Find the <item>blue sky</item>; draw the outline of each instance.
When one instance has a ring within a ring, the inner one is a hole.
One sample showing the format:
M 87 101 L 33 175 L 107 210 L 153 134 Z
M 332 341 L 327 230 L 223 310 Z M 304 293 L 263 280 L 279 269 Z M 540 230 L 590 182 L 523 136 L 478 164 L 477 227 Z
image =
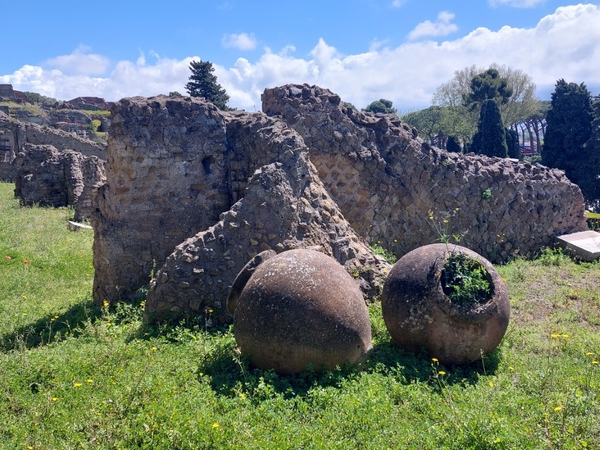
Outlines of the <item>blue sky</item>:
M 230 105 L 241 109 L 260 110 L 260 95 L 265 88 L 291 83 L 306 83 L 328 88 L 359 108 L 379 98 L 392 100 L 401 113 L 428 107 L 435 89 L 454 77 L 454 72 L 473 65 L 485 69 L 494 63 L 521 70 L 532 77 L 539 98 L 548 100 L 557 79 L 586 84 L 593 94 L 600 94 L 600 1 L 579 3 L 549 0 L 320 0 L 289 1 L 243 0 L 179 0 L 148 2 L 133 0 L 104 0 L 100 2 L 29 0 L 0 0 L 4 41 L 0 46 L 0 83 L 11 83 L 17 90 L 38 92 L 64 101 L 79 96 L 98 96 L 113 101 L 129 96 L 149 96 L 176 91 L 184 93 L 191 59 L 204 59 L 214 64 L 219 81 L 231 96 Z

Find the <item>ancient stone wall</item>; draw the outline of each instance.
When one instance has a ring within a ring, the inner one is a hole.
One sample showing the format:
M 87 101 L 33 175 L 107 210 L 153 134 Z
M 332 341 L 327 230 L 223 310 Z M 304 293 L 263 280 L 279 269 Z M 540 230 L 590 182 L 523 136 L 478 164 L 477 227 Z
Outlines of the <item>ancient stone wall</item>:
M 424 144 L 413 130 L 394 116 L 365 114 L 344 107 L 339 97 L 327 90 L 308 86 L 288 86 L 264 91 L 263 100 L 264 113 L 224 112 L 201 99 L 160 97 L 124 99 L 114 105 L 107 152 L 107 181 L 98 194 L 92 223 L 94 228 L 95 303 L 130 298 L 147 285 L 155 272 L 146 303 L 147 320 L 196 315 L 221 323 L 228 320 L 223 308 L 226 294 L 238 270 L 253 256 L 264 249 L 282 250 L 312 245 L 335 257 L 356 279 L 368 299 L 376 296 L 388 265 L 372 253 L 365 242 L 380 243 L 400 256 L 419 246 L 437 241 L 442 233 L 462 235 L 460 243 L 497 262 L 517 253 L 525 254 L 538 251 L 558 234 L 586 229 L 582 192 L 559 172 L 537 165 L 472 155 L 453 154 Z
M 7 181 L 14 181 L 17 171 L 14 165 L 14 161 L 18 152 L 22 150 L 26 144 L 41 145 L 50 145 L 59 150 L 72 150 L 80 153 L 86 156 L 94 156 L 102 159 L 106 158 L 105 148 L 100 144 L 84 139 L 63 131 L 30 123 L 26 123 L 15 120 L 0 112 L 0 141 L 3 146 L 6 142 L 10 148 L 8 152 L 0 151 L 0 180 Z
M 482 156 L 457 154 L 431 147 L 417 138 L 417 133 L 393 115 L 366 114 L 344 106 L 339 96 L 325 89 L 306 85 L 289 85 L 265 90 L 262 97 L 264 113 L 282 119 L 302 136 L 310 149 L 311 157 L 327 189 L 357 233 L 373 243 L 379 242 L 400 257 L 418 246 L 437 241 L 443 233 L 461 235 L 461 244 L 474 250 L 495 262 L 502 261 L 517 253 L 524 255 L 531 254 L 552 243 L 554 236 L 586 229 L 583 198 L 578 187 L 568 181 L 563 172 L 535 164 Z
M 74 206 L 75 210 L 75 220 L 81 220 L 90 217 L 92 212 L 92 200 L 96 194 L 98 187 L 104 184 L 105 180 L 104 171 L 104 161 L 94 156 L 85 156 L 80 153 L 71 150 L 59 151 L 51 145 L 38 145 L 26 144 L 15 160 L 14 166 L 17 172 L 15 182 L 15 194 L 20 200 L 21 204 L 29 206 L 36 204 L 55 207 Z
M 14 99 L 14 93 L 13 86 L 10 84 L 0 84 L 0 98 L 8 99 L 10 100 Z
M 145 320 L 150 321 L 179 320 L 193 317 L 203 320 L 206 326 L 229 323 L 231 319 L 225 308 L 225 300 L 236 277 L 246 262 L 261 251 L 273 249 L 278 252 L 299 248 L 313 248 L 333 257 L 351 273 L 367 298 L 372 300 L 381 292 L 386 273 L 392 267 L 374 254 L 362 239 L 358 238 L 324 188 L 313 165 L 308 161 L 308 154 L 305 150 L 282 155 L 282 161 L 264 166 L 257 170 L 249 182 L 244 197 L 221 215 L 221 219 L 213 226 L 180 244 L 157 273 L 146 299 Z
M 149 99 L 141 98 L 123 99 L 114 106 L 107 150 L 107 183 L 98 196 L 98 214 L 92 222 L 95 230 L 94 255 L 95 267 L 94 298 L 98 302 L 134 295 L 136 290 L 148 284 L 150 273 L 160 268 L 173 249 L 186 239 L 216 224 L 220 216 L 243 196 L 249 179 L 259 167 L 281 160 L 297 151 L 306 150 L 301 138 L 281 121 L 270 118 L 261 113 L 222 112 L 211 104 L 198 99 L 159 97 Z M 253 239 L 254 251 L 258 252 L 269 236 Z

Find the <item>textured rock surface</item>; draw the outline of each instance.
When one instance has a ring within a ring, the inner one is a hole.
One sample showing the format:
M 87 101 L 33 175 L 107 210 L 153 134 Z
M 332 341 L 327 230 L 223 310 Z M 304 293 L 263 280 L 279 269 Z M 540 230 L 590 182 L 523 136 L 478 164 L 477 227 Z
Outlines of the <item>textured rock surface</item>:
M 36 204 L 58 207 L 67 206 L 75 206 L 75 220 L 79 221 L 90 217 L 92 212 L 92 199 L 96 196 L 97 188 L 105 183 L 105 165 L 104 161 L 94 156 L 87 156 L 71 150 L 59 151 L 51 145 L 39 145 L 25 144 L 22 150 L 17 156 L 14 165 L 17 172 L 15 184 L 15 195 L 20 198 L 21 204 L 29 206 Z
M 103 145 L 78 137 L 73 134 L 44 126 L 40 126 L 33 123 L 27 123 L 15 120 L 0 111 L 0 148 L 8 147 L 8 152 L 0 151 L 0 180 L 14 182 L 17 171 L 15 164 L 16 157 L 26 144 L 39 145 L 51 145 L 60 151 L 65 150 L 71 150 L 79 152 L 86 156 L 94 156 L 103 159 L 107 156 Z
M 325 194 L 314 168 L 308 161 L 308 150 L 300 137 L 283 122 L 260 113 L 223 112 L 202 99 L 160 97 L 124 99 L 115 104 L 107 149 L 107 183 L 98 198 L 98 213 L 92 222 L 95 230 L 94 253 L 95 276 L 93 297 L 97 303 L 129 297 L 149 282 L 150 271 L 159 269 L 178 244 L 202 231 L 204 235 L 195 237 L 208 246 L 206 253 L 215 259 L 215 266 L 205 272 L 215 279 L 201 280 L 208 291 L 186 290 L 189 277 L 197 277 L 192 268 L 179 261 L 180 246 L 172 258 L 178 270 L 165 269 L 159 277 L 146 304 L 151 315 L 164 312 L 165 304 L 174 313 L 180 311 L 197 312 L 205 303 L 219 311 L 224 305 L 228 289 L 236 274 L 251 257 L 267 247 L 280 250 L 290 247 L 295 240 L 309 242 L 314 233 L 311 214 L 329 222 L 333 214 L 342 224 L 326 228 L 333 233 L 325 245 L 325 252 L 345 248 L 349 239 L 357 239 L 355 235 L 348 237 L 342 232 L 349 229 L 336 206 L 328 197 L 323 199 L 323 205 L 314 204 L 310 192 L 303 196 L 298 182 L 316 190 L 314 196 Z M 256 170 L 274 162 L 280 162 L 279 170 L 271 169 L 256 183 L 268 185 L 273 190 L 243 207 L 250 210 L 247 228 L 234 228 L 244 224 L 228 216 L 230 208 L 244 196 L 248 181 Z M 285 201 L 300 201 L 307 202 L 305 216 L 295 229 L 293 212 Z M 277 206 L 266 208 L 260 205 L 277 198 L 278 191 L 286 195 Z M 289 176 L 294 189 L 279 187 L 271 174 L 283 183 Z M 320 234 L 314 245 L 325 241 Z M 366 280 L 365 289 L 373 286 Z M 317 206 L 325 210 L 312 212 Z M 223 212 L 225 221 L 219 219 Z
M 256 268 L 242 291 L 234 316 L 234 334 L 242 355 L 248 356 L 252 364 L 259 368 L 285 374 L 301 372 L 310 366 L 319 371 L 323 369 L 331 370 L 346 363 L 356 363 L 365 358 L 372 349 L 370 320 L 367 308 L 357 285 L 347 272 L 333 259 L 319 252 L 308 250 L 291 250 L 279 254 L 265 261 Z
M 224 213 L 216 224 L 179 245 L 157 273 L 146 300 L 145 315 L 147 321 L 175 320 L 191 316 L 204 317 L 210 325 L 227 323 L 231 321 L 226 309 L 226 301 L 231 286 L 245 263 L 260 252 L 273 249 L 277 252 L 300 248 L 315 248 L 337 260 L 348 272 L 355 275 L 354 281 L 371 300 L 381 292 L 386 273 L 391 267 L 380 258 L 374 255 L 366 244 L 351 229 L 336 205 L 328 196 L 305 152 L 290 152 L 279 162 L 264 166 L 257 170 L 248 185 L 245 197 Z
M 451 154 L 424 144 L 409 127 L 390 115 L 367 115 L 344 107 L 338 95 L 317 87 L 291 85 L 264 91 L 263 100 L 264 113 L 224 112 L 201 99 L 160 97 L 124 99 L 114 105 L 107 149 L 107 182 L 99 193 L 94 220 L 94 302 L 130 297 L 150 283 L 150 273 L 158 272 L 149 294 L 146 317 L 198 315 L 211 310 L 213 324 L 228 320 L 224 310 L 229 286 L 244 263 L 261 251 L 270 248 L 276 251 L 318 245 L 356 275 L 367 298 L 373 297 L 385 265 L 375 258 L 362 241 L 379 242 L 400 256 L 417 247 L 438 240 L 440 232 L 464 234 L 460 243 L 497 262 L 517 253 L 537 252 L 557 235 L 586 229 L 582 192 L 558 171 L 535 165 L 473 155 Z
M 393 115 L 365 114 L 344 106 L 339 96 L 326 89 L 305 85 L 289 85 L 265 90 L 262 99 L 264 112 L 270 116 L 280 117 L 301 135 L 310 149 L 311 159 L 330 194 L 357 233 L 372 242 L 380 241 L 399 257 L 418 246 L 439 240 L 439 233 L 429 217 L 432 210 L 437 225 L 450 234 L 464 234 L 461 243 L 495 262 L 505 260 L 516 252 L 526 255 L 552 243 L 554 236 L 586 229 L 583 198 L 579 188 L 568 180 L 561 171 L 550 169 L 540 165 L 482 156 L 457 154 L 431 147 L 416 137 L 417 133 Z M 485 200 L 481 194 L 491 189 L 491 197 Z M 447 215 L 453 216 L 446 226 L 441 224 Z

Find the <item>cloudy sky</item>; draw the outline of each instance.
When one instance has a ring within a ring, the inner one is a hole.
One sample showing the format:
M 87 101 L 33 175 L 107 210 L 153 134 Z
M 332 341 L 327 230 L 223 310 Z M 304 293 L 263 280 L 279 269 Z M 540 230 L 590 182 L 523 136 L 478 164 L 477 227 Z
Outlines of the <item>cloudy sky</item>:
M 184 86 L 190 74 L 189 63 L 195 59 L 209 60 L 214 64 L 219 82 L 231 96 L 230 106 L 251 111 L 260 109 L 260 95 L 265 88 L 291 83 L 306 83 L 328 88 L 359 108 L 379 98 L 391 99 L 401 113 L 428 107 L 435 89 L 451 79 L 456 71 L 472 65 L 486 69 L 491 63 L 504 64 L 529 74 L 537 86 L 537 98 L 548 99 L 557 79 L 586 84 L 594 95 L 600 94 L 600 1 L 579 3 L 555 0 L 283 0 L 172 0 L 168 2 L 143 2 L 136 0 L 104 0 L 100 2 L 83 2 L 79 0 L 0 0 L 2 23 L 3 42 L 0 46 L 0 83 L 11 83 L 16 90 L 36 92 L 62 100 L 83 96 L 99 96 L 111 101 L 130 96 L 149 96 L 176 91 L 185 94 Z

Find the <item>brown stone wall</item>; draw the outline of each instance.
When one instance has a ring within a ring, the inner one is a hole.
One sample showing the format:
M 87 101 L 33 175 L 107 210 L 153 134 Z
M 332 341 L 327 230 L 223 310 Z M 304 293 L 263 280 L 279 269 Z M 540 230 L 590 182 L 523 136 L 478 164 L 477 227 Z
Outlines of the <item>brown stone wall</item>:
M 59 151 L 51 145 L 38 145 L 26 144 L 13 163 L 16 171 L 15 184 L 15 194 L 20 200 L 21 204 L 29 206 L 36 204 L 55 207 L 74 206 L 75 210 L 75 220 L 81 220 L 90 217 L 92 210 L 92 201 L 99 186 L 105 183 L 104 172 L 104 161 L 94 156 L 88 157 L 72 150 Z
M 578 187 L 570 182 L 562 172 L 538 165 L 497 158 L 451 153 L 429 146 L 416 137 L 417 133 L 393 115 L 365 114 L 344 106 L 339 96 L 319 87 L 304 85 L 289 85 L 264 91 L 263 98 L 263 112 L 282 119 L 299 133 L 311 150 L 311 158 L 328 190 L 356 231 L 372 243 L 380 242 L 399 256 L 419 246 L 439 240 L 441 233 L 462 235 L 461 243 L 496 262 L 505 260 L 515 253 L 528 255 L 551 243 L 554 236 L 586 229 L 583 198 Z M 486 189 L 492 194 L 489 199 L 483 199 Z
M 260 166 L 277 159 L 278 145 L 287 139 L 285 124 L 259 113 L 223 112 L 210 103 L 197 99 L 160 96 L 151 99 L 139 98 L 123 99 L 114 106 L 107 150 L 107 184 L 101 191 L 95 228 L 96 235 L 94 252 L 96 264 L 95 299 L 115 299 L 132 295 L 139 287 L 147 285 L 152 268 L 159 268 L 176 246 L 187 238 L 215 224 L 222 212 L 226 211 L 241 197 L 250 176 Z
M 286 86 L 264 91 L 263 100 L 264 113 L 224 112 L 201 99 L 160 97 L 124 99 L 114 105 L 107 152 L 107 180 L 98 195 L 92 222 L 94 229 L 95 303 L 130 298 L 149 284 L 152 272 L 156 274 L 147 297 L 146 318 L 160 318 L 212 314 L 217 323 L 227 322 L 223 301 L 236 273 L 252 256 L 265 249 L 283 250 L 314 245 L 336 258 L 357 280 L 367 297 L 375 298 L 387 265 L 366 246 L 366 240 L 391 249 L 400 256 L 419 246 L 437 241 L 442 233 L 462 235 L 460 243 L 497 262 L 516 254 L 535 253 L 559 234 L 586 229 L 582 192 L 559 171 L 511 160 L 450 153 L 424 144 L 413 130 L 394 116 L 364 114 L 344 107 L 338 96 L 326 90 L 308 86 Z

